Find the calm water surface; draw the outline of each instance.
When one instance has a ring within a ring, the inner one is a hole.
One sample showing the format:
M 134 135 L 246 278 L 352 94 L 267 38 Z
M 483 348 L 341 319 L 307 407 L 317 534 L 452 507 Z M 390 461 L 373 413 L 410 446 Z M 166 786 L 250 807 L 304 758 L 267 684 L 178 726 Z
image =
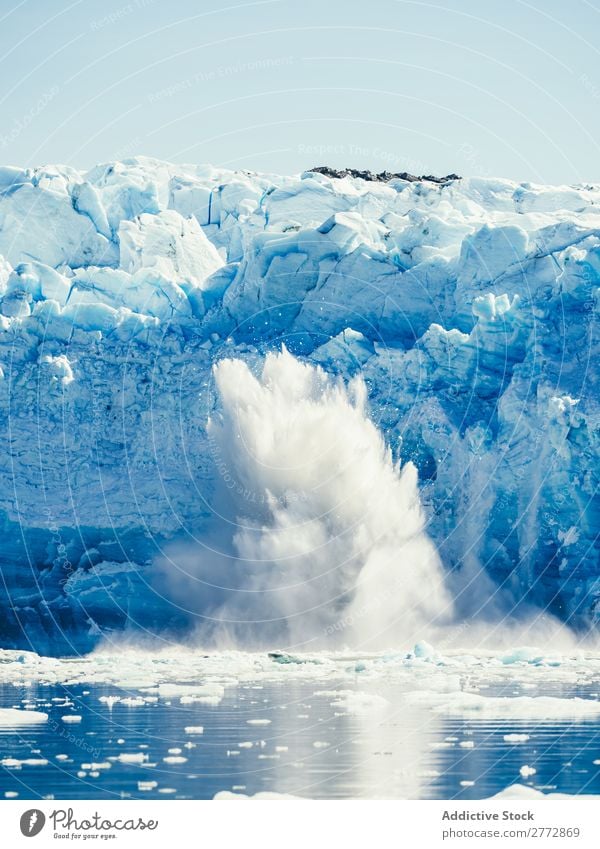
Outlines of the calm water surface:
M 250 794 L 267 790 L 320 798 L 352 797 L 474 799 L 487 797 L 516 782 L 558 792 L 600 794 L 600 720 L 568 721 L 457 719 L 437 716 L 424 709 L 400 706 L 400 693 L 391 685 L 376 690 L 391 702 L 391 710 L 350 715 L 334 704 L 336 695 L 322 691 L 323 682 L 293 681 L 283 684 L 243 684 L 228 690 L 221 704 L 181 704 L 178 698 L 130 707 L 119 702 L 110 708 L 99 697 L 140 695 L 117 690 L 114 686 L 0 686 L 0 707 L 30 705 L 49 714 L 48 723 L 18 728 L 0 727 L 0 759 L 34 760 L 42 763 L 0 766 L 0 796 L 34 799 L 42 797 L 96 799 L 143 798 L 211 799 L 221 789 Z M 543 695 L 591 697 L 584 689 L 553 687 L 545 689 Z M 512 685 L 485 690 L 487 695 L 532 695 Z M 505 742 L 504 734 L 528 734 L 530 739 L 519 743 Z M 348 682 L 327 682 L 327 690 L 348 690 Z M 81 722 L 64 723 L 64 715 L 81 715 Z M 537 770 L 525 778 L 520 771 L 525 765 Z M 189 731 L 189 726 L 203 728 L 202 734 Z

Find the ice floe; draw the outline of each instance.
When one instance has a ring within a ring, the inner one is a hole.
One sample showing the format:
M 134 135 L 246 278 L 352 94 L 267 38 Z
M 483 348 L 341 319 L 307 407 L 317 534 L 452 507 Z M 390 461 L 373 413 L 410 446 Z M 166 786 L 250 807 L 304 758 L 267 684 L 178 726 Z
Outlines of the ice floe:
M 48 721 L 48 714 L 43 712 L 31 710 L 27 711 L 11 708 L 0 708 L 0 726 L 13 726 L 34 724 Z

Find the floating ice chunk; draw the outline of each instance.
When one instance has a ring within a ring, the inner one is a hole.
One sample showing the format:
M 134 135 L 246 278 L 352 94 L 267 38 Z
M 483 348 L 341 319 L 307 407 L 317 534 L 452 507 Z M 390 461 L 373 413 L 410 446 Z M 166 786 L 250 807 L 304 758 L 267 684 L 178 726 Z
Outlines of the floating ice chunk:
M 467 236 L 462 242 L 459 266 L 459 278 L 461 283 L 473 285 L 493 281 L 510 267 L 516 265 L 518 269 L 527 256 L 528 246 L 528 234 L 521 228 L 513 225 L 493 227 L 485 224 L 471 236 Z
M 423 660 L 436 660 L 439 656 L 435 649 L 430 644 L 425 641 L 421 641 L 414 645 L 414 656 Z
M 532 647 L 523 647 L 519 648 L 516 648 L 502 657 L 502 663 L 506 665 L 517 663 L 540 663 L 543 659 L 543 653 L 541 653 L 539 649 Z
M 269 791 L 265 791 L 259 792 L 252 796 L 238 793 L 234 793 L 230 791 L 219 791 L 213 798 L 213 800 L 223 801 L 230 800 L 237 800 L 241 801 L 248 800 L 252 801 L 273 800 L 289 801 L 290 800 L 303 800 L 302 797 Z
M 353 714 L 357 715 L 361 714 L 376 713 L 384 710 L 390 706 L 389 701 L 381 696 L 364 692 L 342 691 L 341 697 L 330 704 L 333 706 L 339 708 L 349 714 Z
M 111 708 L 122 699 L 118 696 L 103 696 L 99 698 L 99 701 L 105 703 L 109 709 L 113 709 Z
M 522 765 L 519 770 L 521 776 L 526 777 L 536 774 L 537 770 L 529 765 Z
M 117 760 L 122 763 L 137 764 L 141 764 L 148 760 L 148 755 L 141 752 L 134 753 L 121 753 L 117 756 Z
M 223 699 L 225 692 L 225 687 L 219 683 L 191 684 L 165 684 L 158 685 L 158 693 L 161 698 L 171 698 L 179 696 L 180 704 L 188 704 L 197 703 L 213 705 L 218 705 Z
M 12 758 L 3 758 L 5 759 L 0 760 L 0 765 L 6 768 L 20 769 L 23 762 L 18 759 Z
M 122 221 L 119 228 L 120 258 L 120 267 L 132 274 L 143 269 L 153 269 L 169 280 L 188 286 L 190 290 L 195 288 L 202 289 L 208 277 L 223 266 L 223 260 L 194 218 L 185 219 L 174 210 L 166 210 L 154 215 L 144 214 L 132 221 Z
M 13 726 L 37 723 L 46 722 L 48 719 L 48 714 L 36 711 L 24 711 L 12 708 L 0 708 L 0 726 Z
M 534 697 L 489 697 L 468 693 L 455 693 L 441 694 L 428 691 L 418 691 L 406 695 L 408 703 L 414 705 L 421 705 L 430 707 L 434 713 L 450 715 L 475 714 L 498 717 L 533 717 L 541 719 L 595 716 L 600 714 L 600 702 L 582 698 Z
M 575 795 L 560 793 L 548 793 L 529 787 L 518 784 L 513 784 L 496 794 L 488 798 L 492 799 L 521 800 L 538 800 L 571 799 L 585 801 L 585 800 L 600 799 L 600 795 L 586 794 Z
M 510 743 L 516 744 L 526 742 L 530 739 L 528 734 L 522 733 L 511 733 L 503 736 L 504 741 Z

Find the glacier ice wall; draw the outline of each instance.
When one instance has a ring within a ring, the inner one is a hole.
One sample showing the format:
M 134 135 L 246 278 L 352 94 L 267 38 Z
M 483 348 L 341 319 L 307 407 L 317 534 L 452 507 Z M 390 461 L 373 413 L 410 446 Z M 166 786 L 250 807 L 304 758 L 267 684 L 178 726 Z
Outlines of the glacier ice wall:
M 365 409 L 392 452 L 392 462 L 416 466 L 427 534 L 434 542 L 463 614 L 474 615 L 495 598 L 508 611 L 530 604 L 548 610 L 577 627 L 593 627 L 600 614 L 600 571 L 598 561 L 598 372 L 595 328 L 600 267 L 600 186 L 551 187 L 474 178 L 442 184 L 396 180 L 383 184 L 310 173 L 289 177 L 169 164 L 141 157 L 80 172 L 66 167 L 0 168 L 0 417 L 5 448 L 0 455 L 0 513 L 3 526 L 0 596 L 0 642 L 58 652 L 79 651 L 116 630 L 179 633 L 204 614 L 202 596 L 190 612 L 165 577 L 165 563 L 185 572 L 171 552 L 213 547 L 212 524 L 228 462 L 208 424 L 222 415 L 222 361 L 238 360 L 236 380 L 248 384 L 262 373 L 269 352 L 287 351 L 346 385 L 359 377 L 366 388 Z M 221 550 L 212 563 L 214 581 L 205 581 L 207 609 L 216 607 L 212 590 L 232 554 Z

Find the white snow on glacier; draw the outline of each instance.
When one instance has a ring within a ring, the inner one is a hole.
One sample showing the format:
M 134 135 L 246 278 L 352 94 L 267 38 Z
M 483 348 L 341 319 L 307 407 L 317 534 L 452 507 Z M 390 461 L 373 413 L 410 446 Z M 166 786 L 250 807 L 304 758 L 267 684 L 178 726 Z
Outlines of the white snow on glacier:
M 164 163 L 141 157 L 80 172 L 66 167 L 0 168 L 0 411 L 5 449 L 0 456 L 2 645 L 65 653 L 86 648 L 114 630 L 176 634 L 192 627 L 256 630 L 302 642 L 295 620 L 311 623 L 307 639 L 330 634 L 343 641 L 360 623 L 361 640 L 401 619 L 408 633 L 453 611 L 457 620 L 546 610 L 580 629 L 595 625 L 600 609 L 597 528 L 598 393 L 595 327 L 600 266 L 600 186 L 551 187 L 475 177 L 446 183 L 334 179 L 312 172 L 290 177 Z

